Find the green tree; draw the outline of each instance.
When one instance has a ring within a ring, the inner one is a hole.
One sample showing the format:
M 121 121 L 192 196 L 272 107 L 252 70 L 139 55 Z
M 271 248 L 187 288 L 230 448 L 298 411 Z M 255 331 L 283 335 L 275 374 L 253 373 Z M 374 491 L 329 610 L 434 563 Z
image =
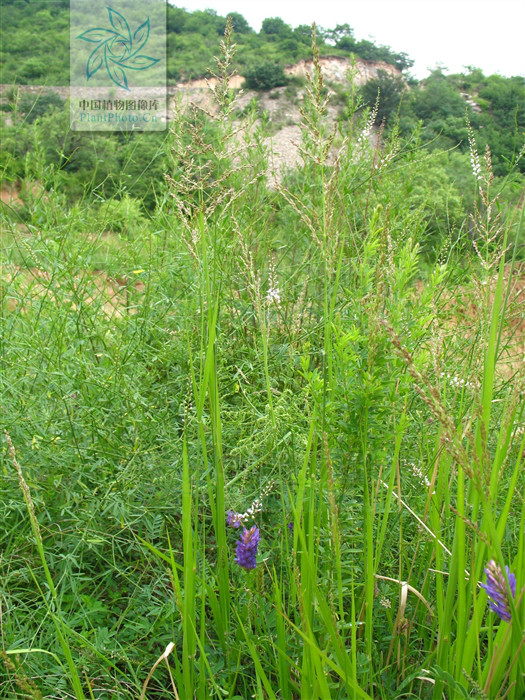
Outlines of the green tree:
M 280 50 L 283 54 L 283 58 L 285 61 L 290 63 L 295 61 L 299 55 L 300 47 L 298 41 L 294 38 L 290 38 L 282 40 L 278 43 L 279 52 Z
M 293 31 L 293 37 L 298 41 L 303 44 L 310 46 L 311 42 L 311 35 L 312 31 L 310 25 L 303 24 L 296 27 Z
M 464 100 L 451 82 L 443 74 L 440 70 L 433 72 L 429 78 L 423 83 L 420 89 L 414 91 L 412 104 L 414 112 L 419 119 L 426 120 L 435 119 L 437 115 L 441 117 L 454 116 L 464 119 L 466 106 Z
M 398 110 L 402 96 L 406 88 L 403 79 L 396 77 L 391 77 L 386 71 L 380 70 L 377 78 L 370 80 L 361 87 L 360 93 L 364 104 L 370 107 L 374 107 L 379 93 L 379 102 L 375 122 L 377 124 L 381 124 L 384 120 L 388 123 L 392 114 L 395 114 Z
M 280 18 L 268 18 L 263 21 L 261 29 L 262 34 L 273 37 L 287 38 L 292 35 L 292 28 Z
M 28 58 L 20 67 L 18 74 L 19 78 L 23 81 L 27 81 L 31 82 L 40 80 L 46 73 L 46 64 L 42 58 L 36 57 Z
M 181 34 L 185 28 L 186 21 L 189 15 L 190 14 L 183 9 L 174 7 L 168 3 L 167 8 L 167 22 L 166 27 L 168 33 L 172 33 Z
M 204 36 L 209 35 L 216 35 L 220 27 L 222 18 L 218 17 L 217 12 L 211 9 L 207 9 L 203 11 L 198 10 L 189 14 L 184 25 L 185 32 L 200 34 Z
M 325 39 L 339 47 L 339 42 L 343 39 L 352 39 L 354 35 L 352 29 L 349 24 L 345 23 L 346 24 L 338 24 L 335 28 L 330 30 L 326 30 L 324 34 Z
M 217 30 L 220 35 L 223 35 L 225 30 L 228 17 L 231 18 L 233 26 L 234 32 L 237 34 L 247 34 L 255 32 L 244 17 L 244 16 L 236 12 L 232 12 L 228 14 L 227 18 L 221 19 Z
M 337 48 L 348 52 L 355 51 L 356 44 L 357 42 L 353 36 L 344 36 L 337 42 L 336 47 Z

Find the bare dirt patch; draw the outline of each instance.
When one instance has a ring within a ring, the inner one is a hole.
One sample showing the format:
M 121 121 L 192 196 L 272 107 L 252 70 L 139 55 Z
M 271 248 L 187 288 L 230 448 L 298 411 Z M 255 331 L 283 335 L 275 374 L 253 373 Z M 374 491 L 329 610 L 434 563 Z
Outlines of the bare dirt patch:
M 21 199 L 19 190 L 16 187 L 3 184 L 0 191 L 0 198 L 1 202 L 9 206 L 23 206 L 24 204 L 23 200 Z
M 47 296 L 57 307 L 69 312 L 80 312 L 83 306 L 90 306 L 91 312 L 100 313 L 109 318 L 120 318 L 125 315 L 138 313 L 142 296 L 145 290 L 145 284 L 140 280 L 117 277 L 112 277 L 100 270 L 86 271 L 76 276 L 61 280 L 57 280 L 47 271 L 36 268 L 24 268 L 13 265 L 2 270 L 3 286 L 2 294 L 4 307 L 7 312 L 27 313 L 34 304 L 39 303 Z
M 440 315 L 440 331 L 443 336 L 453 336 L 465 341 L 475 342 L 479 332 L 487 338 L 494 300 L 497 281 L 497 274 L 485 280 L 475 278 L 468 287 L 464 286 L 446 292 Z M 510 265 L 505 265 L 504 280 L 504 296 L 508 288 L 508 294 L 500 345 L 501 353 L 496 370 L 498 375 L 504 379 L 509 379 L 519 373 L 525 372 L 525 261 L 516 265 L 512 274 Z M 477 362 L 482 363 L 484 357 L 480 356 Z

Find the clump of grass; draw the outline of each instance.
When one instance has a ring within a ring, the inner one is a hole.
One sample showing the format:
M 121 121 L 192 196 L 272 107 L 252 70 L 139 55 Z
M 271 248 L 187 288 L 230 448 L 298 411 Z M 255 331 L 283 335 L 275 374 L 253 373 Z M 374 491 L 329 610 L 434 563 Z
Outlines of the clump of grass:
M 276 189 L 266 187 L 266 154 L 251 115 L 240 124 L 228 78 L 234 43 L 229 21 L 216 71 L 215 111 L 179 113 L 170 136 L 172 158 L 166 195 L 150 218 L 129 229 L 139 203 L 125 197 L 103 206 L 103 220 L 84 202 L 70 208 L 52 192 L 31 205 L 25 238 L 13 235 L 11 274 L 4 282 L 3 388 L 8 435 L 2 498 L 7 526 L 1 537 L 5 587 L 1 630 L 7 678 L 0 691 L 98 698 L 113 692 L 124 698 L 305 698 L 483 697 L 516 700 L 525 693 L 523 664 L 525 515 L 521 463 L 525 446 L 522 366 L 509 381 L 497 372 L 508 337 L 507 318 L 512 299 L 505 227 L 491 192 L 490 159 L 472 159 L 479 189 L 473 241 L 460 231 L 462 254 L 425 259 L 424 212 L 408 198 L 409 182 L 421 163 L 396 133 L 369 142 L 374 113 L 360 115 L 352 102 L 345 140 L 325 127 L 327 100 L 313 31 L 314 74 L 308 82 L 303 110 L 302 166 Z M 473 291 L 480 311 L 468 330 L 450 322 L 450 296 Z M 104 245 L 105 280 L 114 287 L 114 313 L 106 313 L 104 293 L 93 297 L 94 275 Z M 504 598 L 503 617 L 489 611 L 483 584 Z M 482 572 L 488 566 L 494 579 L 488 585 Z

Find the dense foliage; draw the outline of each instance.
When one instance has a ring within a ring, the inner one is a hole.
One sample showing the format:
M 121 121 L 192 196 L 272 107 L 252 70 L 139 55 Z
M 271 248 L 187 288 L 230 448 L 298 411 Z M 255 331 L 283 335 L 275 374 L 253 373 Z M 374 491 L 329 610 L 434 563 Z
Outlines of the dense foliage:
M 504 175 L 514 163 L 525 140 L 525 78 L 518 76 L 507 78 L 497 75 L 486 76 L 478 69 L 472 69 L 466 74 L 444 75 L 441 70 L 436 70 L 425 80 L 409 87 L 399 78 L 393 78 L 384 72 L 380 72 L 378 78 L 368 81 L 361 91 L 363 102 L 372 108 L 379 93 L 379 103 L 375 121 L 379 125 L 384 120 L 387 126 L 398 125 L 403 135 L 411 134 L 418 124 L 422 124 L 421 137 L 431 149 L 458 149 L 464 153 L 469 151 L 466 117 L 478 133 L 478 144 L 483 151 L 489 145 L 492 155 L 494 171 L 497 175 Z M 525 173 L 525 163 L 523 159 L 518 167 Z
M 439 72 L 432 74 L 428 80 L 407 90 L 404 82 L 380 72 L 377 80 L 371 80 L 358 90 L 358 102 L 371 108 L 377 103 L 377 109 L 372 115 L 375 125 L 384 124 L 383 137 L 398 134 L 436 156 L 428 164 L 424 178 L 415 178 L 411 195 L 433 203 L 432 211 L 428 211 L 427 224 L 434 240 L 447 236 L 460 220 L 467 222 L 475 202 L 473 185 L 469 180 L 471 169 L 466 114 L 476 132 L 481 153 L 489 145 L 496 183 L 504 183 L 524 143 L 525 86 L 522 78 L 485 77 L 478 70 L 476 88 L 471 88 L 474 99 L 484 103 L 480 111 L 473 110 L 459 90 L 468 88 L 458 80 L 468 81 L 470 76 L 445 76 Z M 13 88 L 6 95 L 2 106 L 4 110 L 3 148 L 0 154 L 0 164 L 4 181 L 13 183 L 36 177 L 36 164 L 42 163 L 53 168 L 61 190 L 71 198 L 83 197 L 87 190 L 97 197 L 112 197 L 123 191 L 135 198 L 145 210 L 152 211 L 163 196 L 167 151 L 165 133 L 92 133 L 74 132 L 69 129 L 67 108 L 55 93 L 47 91 L 34 95 L 24 94 Z M 284 83 L 282 71 L 277 64 L 260 63 L 248 73 L 250 86 L 258 90 L 273 88 Z M 505 190 L 504 198 L 510 204 L 518 200 L 524 179 L 515 173 Z M 347 110 L 341 112 L 339 130 L 343 134 L 354 126 Z M 342 88 L 337 97 L 344 104 L 350 101 L 350 94 Z M 516 172 L 525 173 L 525 158 L 516 162 Z M 506 101 L 510 106 L 507 111 L 498 106 Z M 484 98 L 477 97 L 477 87 Z
M 286 77 L 282 68 L 279 64 L 263 62 L 255 65 L 245 71 L 246 84 L 247 89 L 260 90 L 269 90 L 275 87 L 286 85 L 287 81 Z
M 139 198 L 143 207 L 150 210 L 155 206 L 157 190 L 163 187 L 163 174 L 165 170 L 165 134 L 161 132 L 139 133 L 89 133 L 70 131 L 69 126 L 69 111 L 62 106 L 56 109 L 54 101 L 44 93 L 41 97 L 24 97 L 19 100 L 15 96 L 10 104 L 13 108 L 9 115 L 12 125 L 4 128 L 3 148 L 0 154 L 0 163 L 4 182 L 14 182 L 33 178 L 41 164 L 48 166 L 56 173 L 60 189 L 70 198 L 76 199 L 82 197 L 87 189 L 93 196 L 108 198 L 123 190 L 129 195 Z

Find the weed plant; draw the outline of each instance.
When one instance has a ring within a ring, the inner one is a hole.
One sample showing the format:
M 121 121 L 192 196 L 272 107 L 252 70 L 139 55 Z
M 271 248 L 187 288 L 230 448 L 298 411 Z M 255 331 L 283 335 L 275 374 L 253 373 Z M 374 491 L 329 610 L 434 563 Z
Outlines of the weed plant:
M 2 412 L 6 433 L 2 456 L 0 558 L 0 631 L 2 646 L 1 696 L 8 698 L 90 698 L 328 700 L 413 698 L 519 700 L 525 696 L 525 520 L 523 456 L 525 441 L 523 350 L 523 300 L 516 293 L 516 244 L 524 232 L 523 213 L 503 221 L 493 194 L 490 155 L 479 157 L 471 130 L 471 149 L 477 201 L 470 227 L 459 222 L 453 238 L 422 260 L 428 220 L 408 191 L 426 154 L 393 132 L 374 146 L 367 139 L 376 114 L 351 111 L 348 133 L 331 132 L 325 125 L 326 100 L 314 34 L 314 65 L 302 112 L 302 166 L 272 190 L 266 187 L 267 156 L 260 127 L 250 114 L 239 122 L 227 79 L 234 48 L 229 23 L 217 65 L 216 112 L 179 112 L 169 133 L 170 166 L 154 212 L 148 217 L 125 197 L 95 206 L 88 196 L 70 206 L 52 185 L 27 202 L 22 222 L 13 207 L 5 207 L 2 285 Z M 52 184 L 54 175 L 42 165 L 37 180 Z

